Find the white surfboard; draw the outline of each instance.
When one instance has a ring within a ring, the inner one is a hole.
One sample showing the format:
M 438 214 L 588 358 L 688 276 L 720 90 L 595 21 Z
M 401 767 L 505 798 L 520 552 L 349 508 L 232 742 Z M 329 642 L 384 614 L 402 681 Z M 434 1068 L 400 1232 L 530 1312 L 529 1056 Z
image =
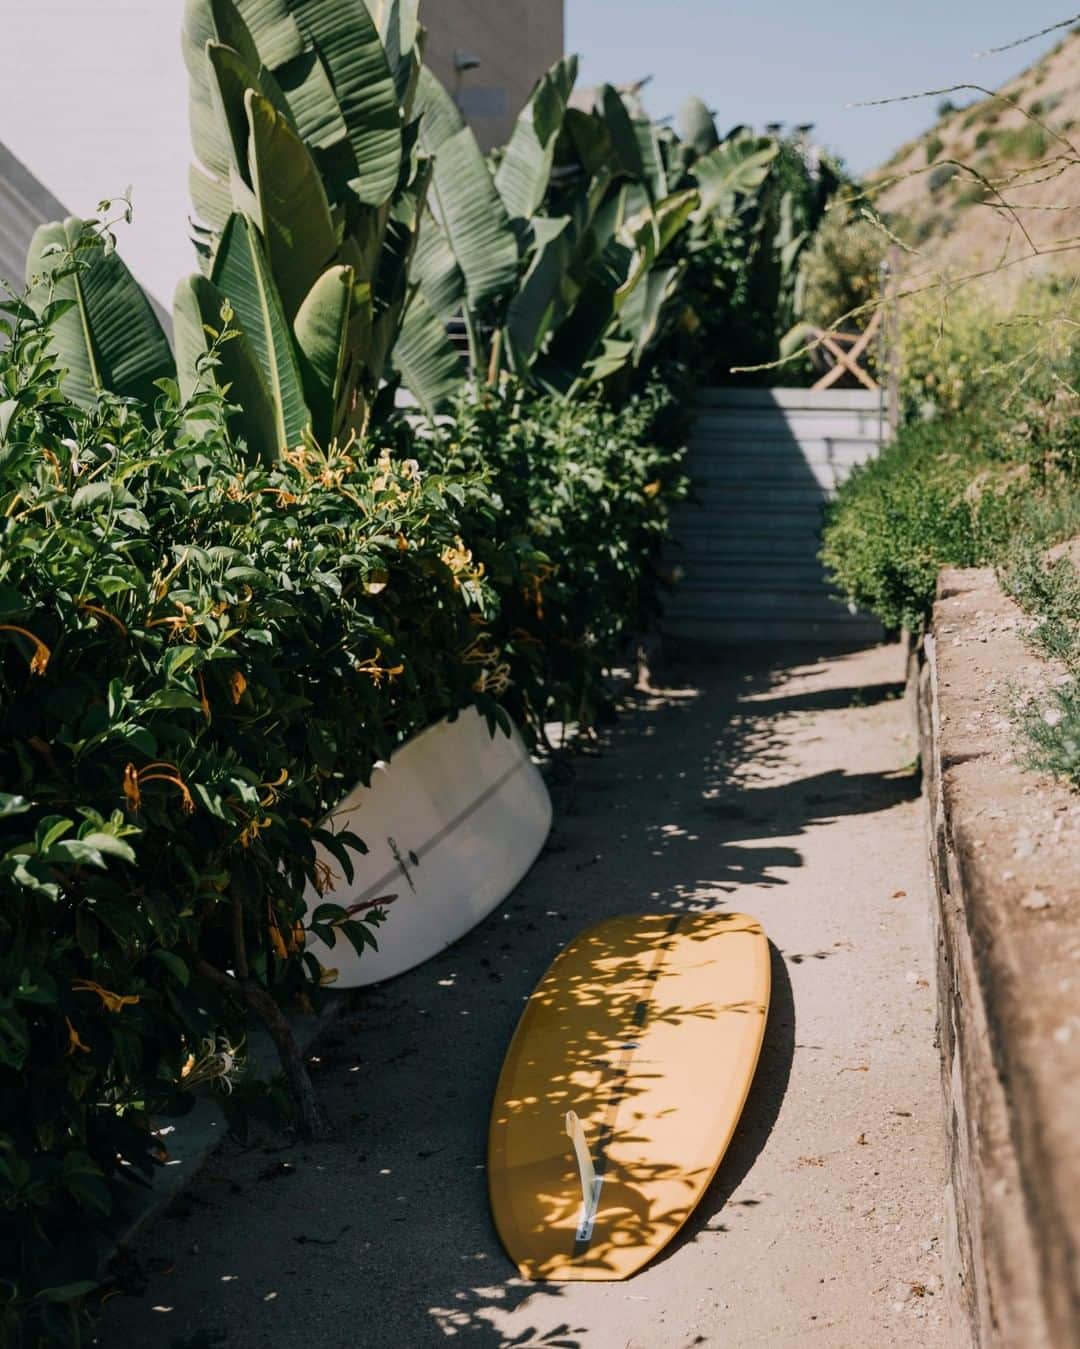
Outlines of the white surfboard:
M 309 914 L 324 902 L 338 904 L 361 917 L 375 906 L 384 909 L 388 920 L 374 930 L 379 950 L 366 949 L 361 959 L 343 936 L 332 949 L 310 934 L 307 947 L 325 967 L 339 971 L 334 989 L 356 988 L 389 979 L 433 957 L 467 933 L 506 898 L 529 869 L 545 843 L 553 819 L 547 788 L 518 734 L 490 733 L 484 717 L 470 708 L 453 721 L 441 721 L 407 742 L 388 762 L 376 766 L 370 787 L 357 787 L 322 824 L 326 830 L 358 834 L 370 851 L 356 858 L 355 881 L 347 883 L 336 860 L 320 848 L 318 853 L 336 877 L 333 890 L 321 895 L 310 885 L 305 896 Z

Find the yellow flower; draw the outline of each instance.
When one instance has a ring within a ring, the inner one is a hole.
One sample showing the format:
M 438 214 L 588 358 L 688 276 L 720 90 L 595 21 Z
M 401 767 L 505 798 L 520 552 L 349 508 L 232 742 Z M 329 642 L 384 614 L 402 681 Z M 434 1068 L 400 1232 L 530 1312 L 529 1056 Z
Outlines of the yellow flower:
M 279 929 L 275 923 L 270 926 L 269 933 L 271 944 L 275 953 L 279 959 L 285 960 L 288 956 L 288 951 L 285 942 Z
M 242 672 L 235 670 L 230 674 L 230 689 L 234 704 L 239 704 L 247 688 L 247 682 Z
M 182 809 L 184 814 L 194 814 L 195 804 L 190 791 L 174 765 L 159 761 L 150 764 L 138 771 L 131 762 L 124 769 L 122 789 L 131 813 L 137 813 L 141 806 L 141 787 L 151 781 L 165 781 L 177 787 L 182 797 Z
M 28 639 L 34 645 L 34 654 L 30 661 L 30 673 L 34 675 L 44 675 L 51 657 L 51 652 L 47 645 L 25 628 L 11 624 L 0 624 L 0 631 L 10 631 L 15 632 Z
M 274 804 L 279 800 L 280 794 L 279 789 L 288 781 L 288 769 L 283 769 L 276 779 L 260 784 L 265 794 L 259 798 L 261 806 L 269 806 Z
M 377 649 L 375 655 L 367 660 L 355 663 L 354 668 L 358 673 L 365 674 L 371 679 L 376 688 L 381 687 L 384 680 L 392 682 L 404 673 L 405 667 L 402 663 L 392 667 L 382 667 L 379 663 L 381 656 L 381 649 Z
M 242 848 L 248 849 L 263 830 L 272 826 L 272 820 L 269 816 L 261 819 L 257 817 L 252 817 L 240 834 L 240 841 Z
M 65 1021 L 68 1029 L 69 1041 L 66 1053 L 67 1056 L 73 1055 L 77 1051 L 85 1053 L 91 1053 L 90 1048 L 81 1039 L 77 1031 L 69 1018 L 65 1017 Z
M 136 1005 L 141 1001 L 138 995 L 121 995 L 110 991 L 94 981 L 85 979 L 76 979 L 71 986 L 74 992 L 90 992 L 96 994 L 100 999 L 106 1010 L 114 1014 L 119 1014 L 125 1005 Z
M 643 490 L 645 495 L 650 498 L 655 498 L 659 493 L 661 489 L 661 484 L 658 480 L 648 483 Z
M 442 550 L 441 559 L 452 574 L 455 589 L 460 589 L 463 580 L 469 582 L 478 582 L 485 574 L 485 567 L 483 563 L 474 563 L 472 551 L 465 547 L 462 539 L 458 536 L 453 547 L 447 546 Z

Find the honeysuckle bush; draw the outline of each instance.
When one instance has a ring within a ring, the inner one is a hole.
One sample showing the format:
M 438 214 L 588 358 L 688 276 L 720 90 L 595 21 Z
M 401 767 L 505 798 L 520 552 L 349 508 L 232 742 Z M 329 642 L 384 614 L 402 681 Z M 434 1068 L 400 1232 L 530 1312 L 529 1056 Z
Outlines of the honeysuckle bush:
M 378 912 L 352 917 L 333 903 L 333 878 L 315 856 L 317 841 L 330 847 L 340 874 L 362 864 L 363 840 L 319 829 L 324 813 L 413 731 L 470 703 L 503 720 L 492 689 L 502 657 L 490 634 L 498 598 L 461 537 L 485 490 L 481 476 L 456 465 L 453 480 L 356 441 L 322 450 L 310 440 L 267 465 L 230 437 L 222 398 L 210 382 L 183 405 L 167 380 L 152 407 L 106 394 L 79 405 L 68 396 L 49 341 L 58 309 L 38 317 L 16 299 L 8 303 L 0 356 L 0 1328 L 13 1345 L 78 1343 L 77 1301 L 95 1284 L 102 1233 L 118 1220 L 131 1187 L 149 1177 L 160 1150 L 153 1121 L 187 1107 L 198 1083 L 226 1082 L 232 1054 L 260 1019 L 277 1041 L 301 1126 L 318 1127 L 317 1108 L 280 1010 L 333 978 L 303 949 L 303 892 L 309 881 L 326 893 L 309 926 L 331 942 L 369 943 Z
M 466 498 L 467 531 L 478 562 L 500 593 L 501 604 L 489 636 L 501 654 L 505 703 L 522 723 L 542 737 L 544 722 L 563 721 L 591 730 L 610 698 L 605 677 L 613 666 L 633 665 L 632 639 L 654 629 L 671 573 L 662 556 L 673 506 L 686 497 L 690 484 L 683 470 L 688 425 L 683 372 L 667 369 L 619 407 L 596 395 L 572 401 L 537 394 L 511 382 L 483 397 L 462 402 L 450 424 L 417 451 L 425 464 L 455 480 L 459 475 L 477 485 Z

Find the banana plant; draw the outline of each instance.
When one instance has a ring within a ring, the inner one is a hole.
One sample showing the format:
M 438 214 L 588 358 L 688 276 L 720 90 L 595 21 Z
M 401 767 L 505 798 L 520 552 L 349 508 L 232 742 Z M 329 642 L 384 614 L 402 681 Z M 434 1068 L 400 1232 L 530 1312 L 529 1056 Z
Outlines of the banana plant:
M 653 329 L 656 309 L 678 285 L 678 273 L 667 272 L 664 286 L 648 278 L 701 202 L 696 187 L 669 192 L 661 143 L 653 124 L 633 114 L 614 87 L 604 85 L 589 113 L 569 107 L 577 70 L 576 58 L 558 61 L 537 86 L 494 170 L 485 160 L 455 104 L 429 70 L 422 71 L 417 101 L 422 108 L 421 144 L 436 163 L 414 267 L 416 284 L 394 359 L 417 400 L 430 411 L 469 377 L 453 361 L 446 323 L 461 316 L 467 333 L 471 379 L 493 383 L 503 369 L 567 396 L 607 378 L 639 353 L 643 331 Z M 635 329 L 629 338 L 619 334 L 619 317 Z
M 176 377 L 170 344 L 149 300 L 100 227 L 73 216 L 64 220 L 41 225 L 32 236 L 26 264 L 27 299 L 34 309 L 51 318 L 51 336 L 63 369 L 66 391 L 76 400 L 88 406 L 104 391 L 153 403 L 158 380 Z
M 365 430 L 380 392 L 409 294 L 409 272 L 431 171 L 412 112 L 422 61 L 416 0 L 385 0 L 370 7 L 361 0 L 187 0 L 183 48 L 190 77 L 191 128 L 197 161 L 189 173 L 202 273 L 180 282 L 175 299 L 177 352 L 181 387 L 185 392 L 198 377 L 224 310 L 235 336 L 215 344 L 219 380 L 244 404 L 244 431 L 256 452 L 273 456 L 308 429 L 321 441 Z

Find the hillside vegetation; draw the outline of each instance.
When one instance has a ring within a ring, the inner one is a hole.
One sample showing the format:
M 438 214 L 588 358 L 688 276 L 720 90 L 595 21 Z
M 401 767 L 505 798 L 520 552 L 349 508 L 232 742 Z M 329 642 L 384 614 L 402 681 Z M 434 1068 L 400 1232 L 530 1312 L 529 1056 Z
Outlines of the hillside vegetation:
M 1067 241 L 1080 238 L 1080 30 L 1073 30 L 1060 44 L 995 94 L 960 106 L 947 99 L 939 107 L 939 120 L 925 135 L 902 146 L 890 161 L 868 179 L 874 202 L 903 244 L 917 251 L 913 270 L 945 271 L 955 276 L 1013 264 L 997 271 L 990 284 L 997 296 L 1011 298 L 1031 276 L 1075 273 L 1078 253 L 1067 249 Z M 1035 252 L 1040 255 L 1027 262 L 1021 260 Z

